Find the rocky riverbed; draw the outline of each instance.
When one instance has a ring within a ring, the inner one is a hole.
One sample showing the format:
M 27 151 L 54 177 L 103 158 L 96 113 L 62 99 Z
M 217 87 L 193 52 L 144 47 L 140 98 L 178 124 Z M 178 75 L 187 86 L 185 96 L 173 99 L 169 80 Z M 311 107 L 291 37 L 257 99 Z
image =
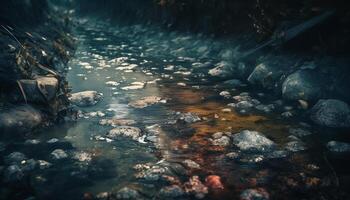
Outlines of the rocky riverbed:
M 77 111 L 78 122 L 55 125 L 15 139 L 1 141 L 0 146 L 1 197 L 13 199 L 240 199 L 244 200 L 269 199 L 342 199 L 350 198 L 346 188 L 349 183 L 348 158 L 350 147 L 347 134 L 350 123 L 350 108 L 344 101 L 328 98 L 321 100 L 320 94 L 327 91 L 315 77 L 311 64 L 304 63 L 295 67 L 293 71 L 276 71 L 275 64 L 277 57 L 270 55 L 256 66 L 250 67 L 242 62 L 232 62 L 232 58 L 242 55 L 236 48 L 240 40 L 221 40 L 206 36 L 165 31 L 156 26 L 136 25 L 117 25 L 106 21 L 90 18 L 74 17 L 76 26 L 74 32 L 78 42 L 77 52 L 66 68 L 68 81 L 72 91 L 68 98 Z M 293 57 L 284 54 L 277 59 L 284 63 L 295 61 Z M 24 116 L 22 122 L 35 125 Z M 280 96 L 266 89 L 279 90 Z M 33 119 L 40 120 L 40 116 L 33 112 Z

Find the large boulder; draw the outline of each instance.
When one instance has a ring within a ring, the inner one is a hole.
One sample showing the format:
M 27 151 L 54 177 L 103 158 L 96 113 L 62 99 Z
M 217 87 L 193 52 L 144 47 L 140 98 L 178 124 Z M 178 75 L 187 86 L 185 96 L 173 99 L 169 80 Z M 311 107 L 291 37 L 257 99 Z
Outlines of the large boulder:
M 282 86 L 282 92 L 283 98 L 287 99 L 288 100 L 299 100 L 314 101 L 322 97 L 324 83 L 322 83 L 320 75 L 315 72 L 311 70 L 299 70 L 292 74 L 287 77 Z
M 5 110 L 0 113 L 0 133 L 5 134 L 9 133 L 14 134 L 21 134 L 29 132 L 40 125 L 43 121 L 43 117 L 42 113 L 31 106 L 27 105 L 23 105 L 7 109 Z
M 243 130 L 243 131 L 232 136 L 233 140 L 233 144 L 243 151 L 256 151 L 261 152 L 270 151 L 275 145 L 275 143 L 260 133 L 256 131 Z
M 253 71 L 249 76 L 247 80 L 252 84 L 259 85 L 260 85 L 265 88 L 272 88 L 274 85 L 282 75 L 283 74 L 283 70 L 279 67 L 274 65 L 267 65 L 263 63 L 258 65 L 257 65 Z
M 315 104 L 311 110 L 310 115 L 311 120 L 315 123 L 322 126 L 338 128 L 343 127 L 350 127 L 350 110 L 349 105 L 342 101 L 334 99 L 328 99 L 326 100 L 320 100 Z

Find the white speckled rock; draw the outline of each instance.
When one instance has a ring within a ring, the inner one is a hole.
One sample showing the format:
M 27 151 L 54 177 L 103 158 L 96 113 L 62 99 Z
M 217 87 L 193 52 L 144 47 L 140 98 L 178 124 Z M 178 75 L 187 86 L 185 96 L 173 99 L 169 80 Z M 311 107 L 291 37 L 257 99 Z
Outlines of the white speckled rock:
M 268 151 L 272 149 L 275 145 L 275 143 L 260 133 L 255 131 L 244 130 L 232 136 L 233 140 L 233 144 L 239 148 L 240 150 L 247 151 L 260 151 L 258 152 Z

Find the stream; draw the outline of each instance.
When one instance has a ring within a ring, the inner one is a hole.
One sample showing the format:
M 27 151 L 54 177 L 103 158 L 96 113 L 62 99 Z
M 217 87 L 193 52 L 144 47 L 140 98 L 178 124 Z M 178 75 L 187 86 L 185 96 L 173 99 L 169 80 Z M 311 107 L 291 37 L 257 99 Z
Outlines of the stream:
M 207 71 L 223 59 L 239 56 L 234 47 L 238 45 L 239 41 L 222 40 L 198 34 L 170 32 L 151 25 L 116 25 L 109 22 L 90 18 L 82 18 L 77 20 L 74 34 L 79 42 L 75 57 L 69 62 L 67 80 L 73 93 L 88 90 L 96 91 L 103 94 L 103 98 L 94 106 L 78 107 L 78 121 L 47 128 L 29 136 L 30 140 L 13 145 L 8 152 L 15 151 L 26 152 L 26 157 L 38 160 L 45 160 L 51 163 L 49 167 L 36 171 L 29 181 L 31 186 L 27 190 L 45 199 L 89 199 L 97 194 L 101 198 L 112 194 L 121 199 L 238 199 L 244 190 L 249 195 L 271 196 L 275 199 L 295 199 L 307 197 L 313 192 L 302 192 L 313 190 L 317 193 L 319 184 L 334 184 L 334 169 L 330 167 L 324 155 L 323 141 L 314 136 L 317 131 L 301 119 L 284 119 L 280 114 L 298 108 L 294 105 L 285 105 L 272 96 L 256 91 L 243 82 L 233 80 L 225 82 L 211 78 Z M 257 131 L 273 142 L 276 150 L 272 151 L 245 152 L 233 145 L 233 135 L 244 130 Z M 126 126 L 131 127 L 132 136 L 121 133 L 111 137 L 111 131 Z M 58 149 L 62 150 L 68 157 L 63 159 L 52 159 L 52 154 L 47 153 Z M 236 105 L 243 100 L 254 105 L 241 103 L 242 109 Z M 221 49 L 234 49 L 228 53 Z M 297 138 L 298 133 L 302 141 Z

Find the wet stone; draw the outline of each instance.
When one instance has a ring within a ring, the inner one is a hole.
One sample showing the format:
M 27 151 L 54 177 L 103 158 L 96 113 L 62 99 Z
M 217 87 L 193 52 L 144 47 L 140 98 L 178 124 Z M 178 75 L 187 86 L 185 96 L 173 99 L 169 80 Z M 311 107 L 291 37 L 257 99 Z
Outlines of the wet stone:
M 303 151 L 307 149 L 306 145 L 304 144 L 306 143 L 304 143 L 299 140 L 295 140 L 290 142 L 289 142 L 285 145 L 285 149 L 289 151 L 294 152 Z
M 162 98 L 161 97 L 153 96 L 147 96 L 149 97 L 144 97 L 139 100 L 133 101 L 128 104 L 130 106 L 134 108 L 144 108 L 161 102 Z
M 267 158 L 273 159 L 280 158 L 284 158 L 288 156 L 290 154 L 286 151 L 282 150 L 278 150 L 270 152 L 267 156 Z
M 173 185 L 171 186 L 164 187 L 160 190 L 159 195 L 160 197 L 165 198 L 175 198 L 180 197 L 184 195 L 184 191 L 183 190 L 180 186 L 176 185 Z
M 201 168 L 199 164 L 194 161 L 187 159 L 182 162 L 183 163 L 185 167 L 192 169 L 199 169 Z
M 61 149 L 58 149 L 54 150 L 52 153 L 51 151 L 51 155 L 52 159 L 57 160 L 65 159 L 68 158 L 68 154 L 63 150 Z
M 143 89 L 145 87 L 145 83 L 139 82 L 134 82 L 132 83 L 130 84 L 132 85 L 122 87 L 121 89 L 124 90 L 136 90 Z
M 223 190 L 224 188 L 223 183 L 222 185 L 221 177 L 216 175 L 210 175 L 206 177 L 205 181 L 205 185 L 212 190 Z
M 231 139 L 228 136 L 224 135 L 219 136 L 215 136 L 215 133 L 212 140 L 211 138 L 210 140 L 212 144 L 212 145 L 216 146 L 220 146 L 225 147 L 230 145 L 230 143 Z
M 88 106 L 92 106 L 96 104 L 102 99 L 103 95 L 102 93 L 98 93 L 97 91 L 82 91 L 84 92 L 73 93 L 69 99 L 72 103 L 78 106 L 84 107 Z
M 52 144 L 59 142 L 59 139 L 55 138 L 53 138 L 49 140 L 48 139 L 47 143 Z
M 139 199 L 140 197 L 140 195 L 138 191 L 130 188 L 129 187 L 125 187 L 121 189 L 116 193 L 116 199 L 127 200 L 132 200 Z
M 341 142 L 335 141 L 331 141 L 326 144 L 328 145 L 326 145 L 329 151 L 334 152 L 342 153 L 346 152 L 350 152 L 350 143 Z
M 266 200 L 270 199 L 270 196 L 268 192 L 263 188 L 259 188 L 255 189 L 248 189 L 243 191 L 240 196 L 240 200 Z
M 40 140 L 34 139 L 29 139 L 25 141 L 25 144 L 31 145 L 35 145 L 40 143 Z
M 200 180 L 198 176 L 192 176 L 189 180 L 189 181 L 184 184 L 186 194 L 192 195 L 197 199 L 203 199 L 208 193 L 208 189 Z
M 49 168 L 53 165 L 52 164 L 44 160 L 38 160 L 39 169 L 43 169 L 41 170 Z
M 193 113 L 182 113 L 178 116 L 178 120 L 183 121 L 187 123 L 194 123 L 202 120 L 201 119 L 201 118 L 195 114 Z
M 90 162 L 92 159 L 92 155 L 86 152 L 74 152 L 73 155 L 73 159 L 75 159 L 81 162 Z
M 133 140 L 137 140 L 141 135 L 141 129 L 137 128 L 138 127 L 126 126 L 119 126 L 109 131 L 109 133 L 107 135 L 108 138 L 113 139 L 118 139 L 120 136 L 132 138 Z
M 349 105 L 342 101 L 334 99 L 329 99 L 325 100 L 319 100 L 314 106 L 311 110 L 311 114 L 310 117 L 313 122 L 319 125 L 324 126 L 337 128 L 346 127 L 350 127 L 350 109 Z
M 36 169 L 36 168 L 38 164 L 38 162 L 36 160 L 32 159 L 27 159 L 29 160 L 22 161 L 21 165 L 22 163 L 22 166 L 21 167 L 23 171 L 31 171 L 35 169 Z
M 298 128 L 291 128 L 290 130 L 289 128 L 289 133 L 297 137 L 303 137 L 308 136 L 312 134 L 310 131 L 304 129 Z
M 25 175 L 22 170 L 18 165 L 9 165 L 4 172 L 4 181 L 7 182 L 17 182 L 21 181 L 24 177 Z
M 238 158 L 238 160 L 239 162 L 244 163 L 248 163 L 253 164 L 258 163 L 264 160 L 265 158 L 265 156 L 263 155 L 248 154 L 244 154 L 242 155 Z
M 275 143 L 260 133 L 255 131 L 243 130 L 245 131 L 243 131 L 232 136 L 233 140 L 233 144 L 239 148 L 240 150 L 247 151 L 253 151 L 264 152 L 269 151 L 274 148 L 275 144 Z
M 227 153 L 225 156 L 229 159 L 235 160 L 235 159 L 239 158 L 240 154 L 239 156 L 239 153 L 235 152 L 229 152 L 231 153 Z
M 23 153 L 19 152 L 14 152 L 5 157 L 5 163 L 9 165 L 10 164 L 21 164 L 22 162 L 22 161 L 26 160 L 26 156 Z
M 137 121 L 125 119 L 101 119 L 99 123 L 100 125 L 116 127 L 119 126 L 129 126 L 137 123 L 135 122 Z

